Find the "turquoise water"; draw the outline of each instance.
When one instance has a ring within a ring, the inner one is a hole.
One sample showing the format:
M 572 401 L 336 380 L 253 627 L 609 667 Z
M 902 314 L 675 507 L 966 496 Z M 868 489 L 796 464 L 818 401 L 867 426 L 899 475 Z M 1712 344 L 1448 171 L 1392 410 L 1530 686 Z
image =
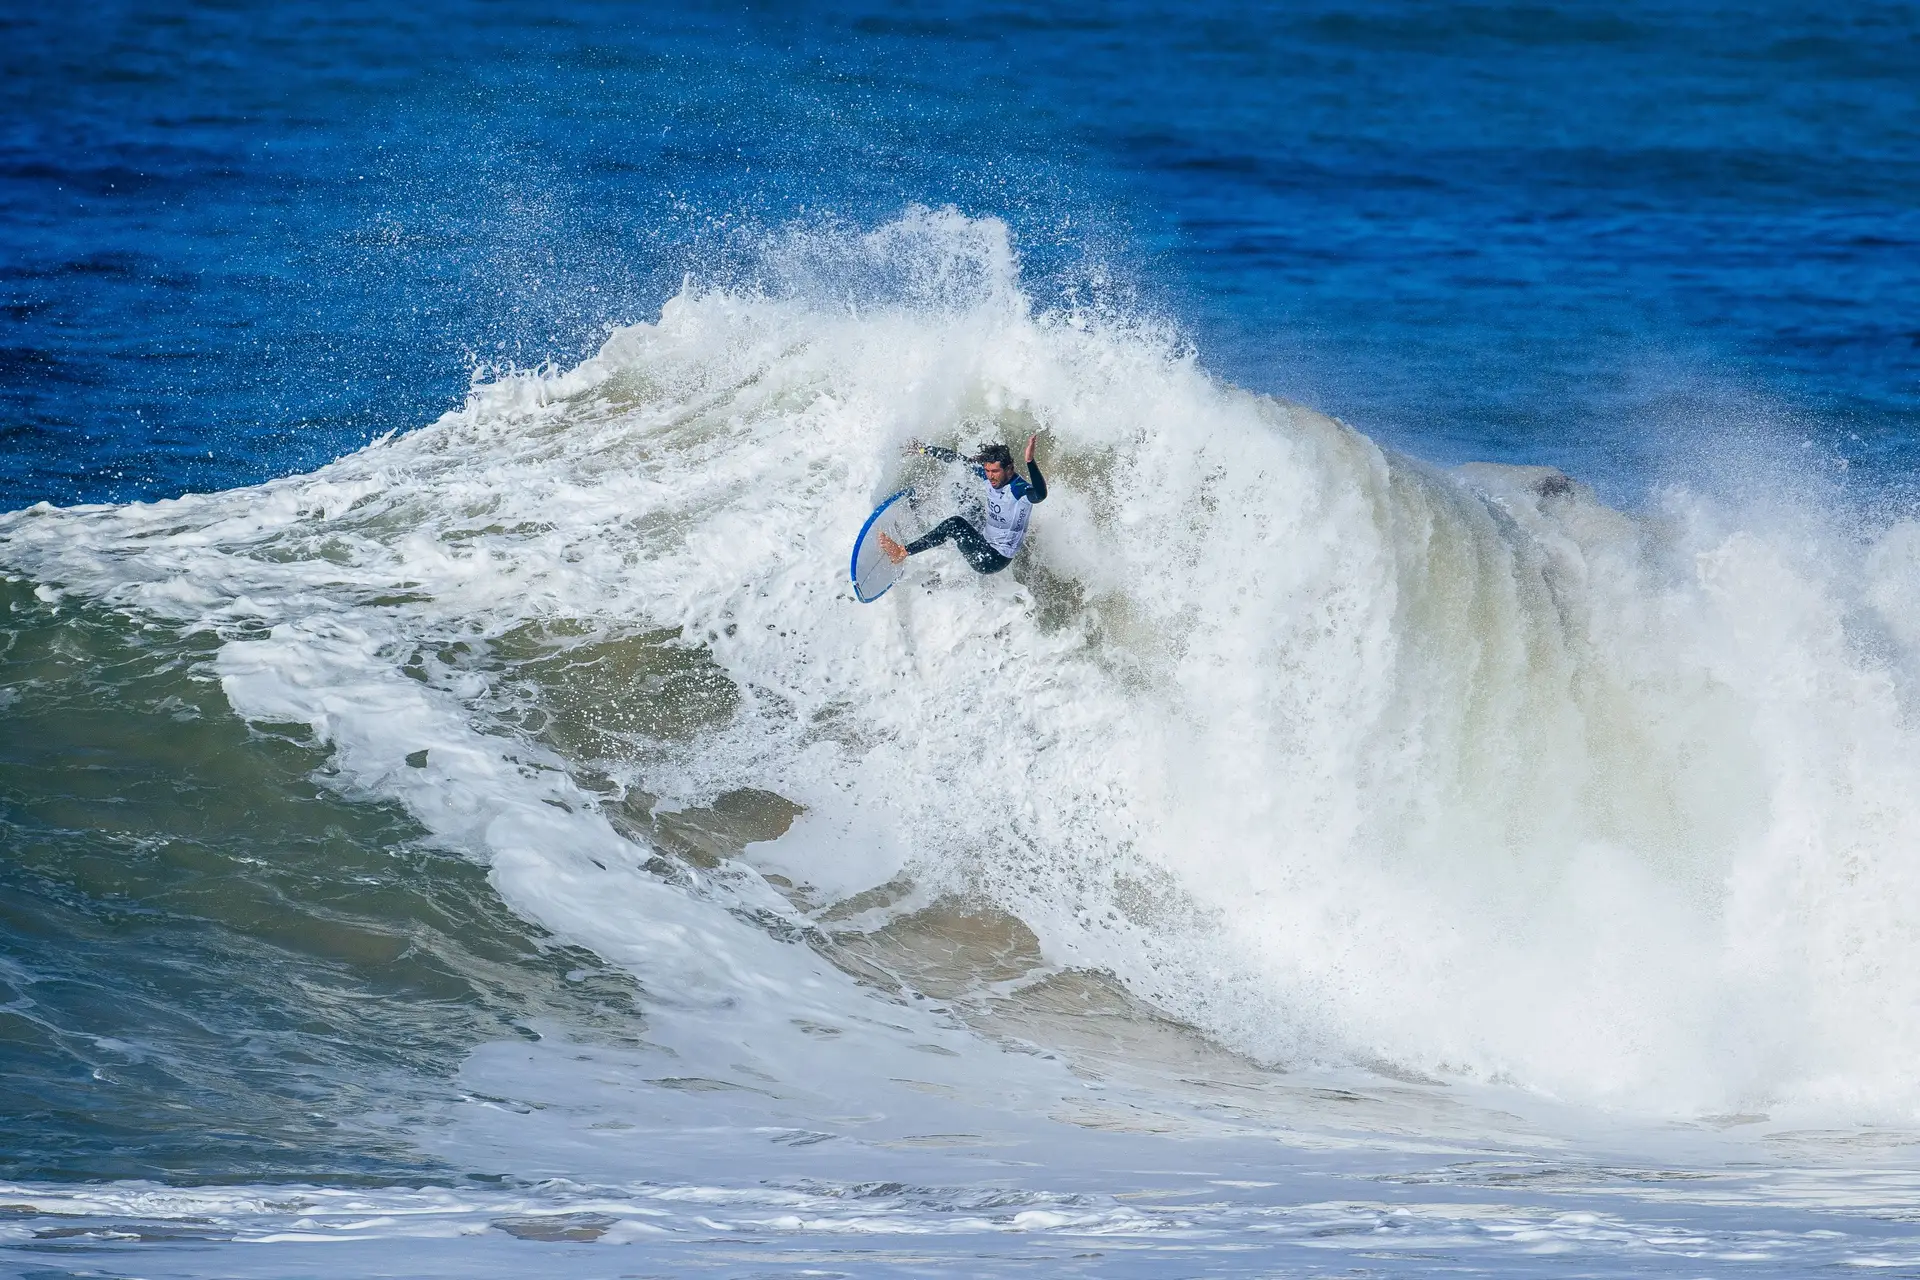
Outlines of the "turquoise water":
M 7 1177 L 213 1179 L 319 1177 L 357 1185 L 436 1168 L 392 1128 L 450 1090 L 451 1054 L 483 1039 L 527 1034 L 527 1019 L 563 1015 L 583 1025 L 638 1026 L 631 989 L 578 949 L 557 946 L 505 910 L 472 864 L 426 847 L 419 827 L 391 805 L 344 803 L 312 779 L 328 757 L 304 726 L 248 726 L 237 719 L 205 669 L 212 644 L 143 628 L 111 610 L 47 608 L 17 583 L 7 588 L 6 913 Z

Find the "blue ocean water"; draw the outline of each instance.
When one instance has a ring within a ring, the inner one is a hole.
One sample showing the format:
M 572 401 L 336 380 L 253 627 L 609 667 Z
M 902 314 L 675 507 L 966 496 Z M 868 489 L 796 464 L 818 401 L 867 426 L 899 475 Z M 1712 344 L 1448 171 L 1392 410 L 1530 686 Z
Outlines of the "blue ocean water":
M 1920 406 L 1920 5 L 1304 2 L 1280 5 L 291 3 L 103 4 L 0 13 L 0 1270 L 221 1274 L 1111 1274 L 1538 1273 L 1549 1254 L 1590 1274 L 1920 1266 L 1910 1207 L 1920 1140 L 1920 740 L 1920 525 L 1913 516 Z M 947 483 L 898 445 L 1039 434 L 1054 492 L 1015 567 L 987 582 L 926 559 L 871 609 L 845 594 L 845 552 L 872 497 Z
M 0 265 L 6 298 L 3 506 L 148 497 L 219 488 L 304 468 L 458 404 L 473 367 L 577 361 L 614 325 L 650 316 L 686 273 L 724 278 L 731 249 L 796 220 L 871 224 L 915 203 L 1007 219 L 1033 282 L 1051 277 L 1061 293 L 1114 290 L 1189 333 L 1206 365 L 1238 383 L 1312 402 L 1425 457 L 1556 463 L 1634 492 L 1692 436 L 1764 421 L 1882 477 L 1904 473 L 1916 424 L 1920 52 L 1913 6 L 1665 3 L 1424 6 L 1319 2 L 1278 6 L 672 6 L 510 4 L 42 7 L 6 18 Z

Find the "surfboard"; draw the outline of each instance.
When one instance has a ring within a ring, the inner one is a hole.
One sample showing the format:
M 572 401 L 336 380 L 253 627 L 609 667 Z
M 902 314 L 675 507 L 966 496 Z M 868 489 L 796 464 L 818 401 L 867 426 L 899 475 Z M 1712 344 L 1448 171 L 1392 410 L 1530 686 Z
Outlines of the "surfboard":
M 903 545 L 917 535 L 909 527 L 909 503 L 914 491 L 909 487 L 895 492 L 880 503 L 868 517 L 855 542 L 851 559 L 850 574 L 857 598 L 863 603 L 872 603 L 898 581 L 905 569 L 905 562 L 897 565 L 883 552 L 876 534 L 882 531 Z

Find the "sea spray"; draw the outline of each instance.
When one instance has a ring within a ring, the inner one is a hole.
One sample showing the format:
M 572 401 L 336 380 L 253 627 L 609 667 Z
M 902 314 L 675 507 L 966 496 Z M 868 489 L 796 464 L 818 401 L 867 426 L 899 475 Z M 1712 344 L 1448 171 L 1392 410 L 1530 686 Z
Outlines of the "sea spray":
M 1033 932 L 1047 967 L 1094 970 L 1235 1049 L 1271 1064 L 1358 1061 L 1428 1078 L 1483 1080 L 1664 1114 L 1758 1107 L 1905 1115 L 1914 1107 L 1916 744 L 1900 707 L 1916 634 L 1899 588 L 1915 539 L 1903 525 L 1810 556 L 1681 492 L 1630 518 L 1554 472 L 1491 468 L 1441 474 L 1322 414 L 1224 386 L 1153 325 L 1027 305 L 1001 224 L 921 211 L 861 238 L 776 245 L 762 288 L 689 285 L 578 368 L 484 383 L 461 411 L 300 477 L 150 505 L 19 512 L 0 521 L 0 556 L 15 573 L 177 628 L 214 632 L 226 697 L 249 720 L 306 724 L 334 750 L 329 786 L 401 804 L 439 841 L 482 861 L 513 908 L 634 973 L 653 1001 L 740 1014 L 763 1069 L 777 1076 L 792 1018 L 843 1025 L 857 989 L 830 962 L 835 931 L 872 929 L 941 900 L 989 904 Z M 857 605 L 844 581 L 846 549 L 873 499 L 908 479 L 942 492 L 942 476 L 900 457 L 907 438 L 964 443 L 1036 432 L 1054 491 L 1015 570 L 987 580 L 934 553 L 877 606 Z M 770 793 L 805 811 L 790 832 L 705 867 L 661 858 L 645 823 L 746 792 Z M 1861 618 L 1899 642 L 1861 645 Z

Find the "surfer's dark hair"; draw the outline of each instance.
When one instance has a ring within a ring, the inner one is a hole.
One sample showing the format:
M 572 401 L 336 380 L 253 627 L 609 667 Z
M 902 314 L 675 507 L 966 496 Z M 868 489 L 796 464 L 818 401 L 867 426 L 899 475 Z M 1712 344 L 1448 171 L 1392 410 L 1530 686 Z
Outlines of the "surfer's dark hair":
M 977 454 L 971 460 L 977 464 L 998 463 L 1010 469 L 1015 465 L 1012 452 L 1006 444 L 992 443 L 981 445 Z

